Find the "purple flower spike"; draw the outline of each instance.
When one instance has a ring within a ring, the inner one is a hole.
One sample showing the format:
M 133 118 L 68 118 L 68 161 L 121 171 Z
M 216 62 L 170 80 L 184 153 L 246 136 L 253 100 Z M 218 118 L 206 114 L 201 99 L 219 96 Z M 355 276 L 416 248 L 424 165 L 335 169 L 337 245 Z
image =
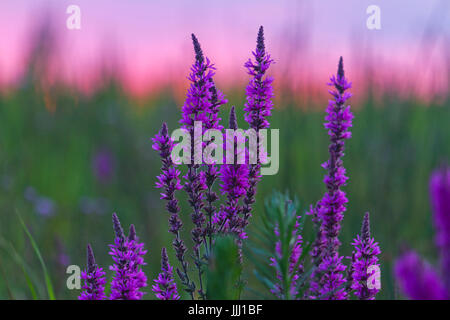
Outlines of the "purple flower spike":
M 322 165 L 328 172 L 324 179 L 328 191 L 320 203 L 320 207 L 319 216 L 322 221 L 322 231 L 326 241 L 325 245 L 332 254 L 336 253 L 340 245 L 338 235 L 341 227 L 340 224 L 343 219 L 343 214 L 346 210 L 346 204 L 348 201 L 345 192 L 339 189 L 345 185 L 347 180 L 345 167 L 344 169 L 342 158 L 344 154 L 344 141 L 351 137 L 351 133 L 348 129 L 352 126 L 353 115 L 350 110 L 350 106 L 345 106 L 345 102 L 352 95 L 344 91 L 351 87 L 344 76 L 343 61 L 341 56 L 339 64 L 337 77 L 332 76 L 329 85 L 334 86 L 337 91 L 330 91 L 336 100 L 330 100 L 327 110 L 326 122 L 324 126 L 328 129 L 328 133 L 330 137 L 331 143 L 329 147 L 330 159 Z
M 143 248 L 142 244 L 137 243 L 137 240 L 130 240 L 125 237 L 117 215 L 114 212 L 113 217 L 113 223 L 116 236 L 113 245 L 110 245 L 110 250 L 109 254 L 112 256 L 114 263 L 109 269 L 115 272 L 111 285 L 111 300 L 138 300 L 142 298 L 143 293 L 138 290 L 142 287 L 146 285 L 146 278 L 140 267 L 144 264 L 142 256 L 147 252 Z M 133 230 L 131 234 L 135 233 Z
M 264 31 L 262 26 L 261 26 L 258 33 L 256 50 L 252 52 L 255 62 L 250 59 L 244 65 L 247 69 L 248 74 L 252 76 L 252 77 L 246 89 L 247 99 L 244 110 L 245 112 L 245 120 L 249 123 L 250 127 L 258 131 L 262 129 L 270 127 L 267 117 L 271 116 L 271 111 L 273 107 L 272 99 L 273 97 L 273 90 L 272 86 L 273 78 L 269 77 L 263 78 L 273 61 L 270 56 L 265 50 L 264 37 Z
M 219 225 L 219 230 L 228 233 L 234 233 L 241 239 L 245 239 L 246 235 L 244 231 L 244 222 L 240 214 L 241 210 L 239 202 L 246 193 L 246 189 L 248 188 L 248 178 L 249 170 L 247 164 L 237 164 L 237 157 L 238 142 L 238 137 L 232 137 L 226 136 L 227 140 L 233 139 L 234 143 L 234 159 L 233 164 L 222 164 L 220 171 L 221 185 L 221 190 L 227 196 L 226 204 L 215 218 L 215 222 Z M 238 128 L 234 106 L 230 110 L 229 128 L 235 130 Z
M 102 300 L 106 298 L 104 291 L 104 287 L 106 282 L 105 275 L 106 274 L 103 269 L 97 266 L 91 246 L 88 243 L 87 250 L 87 266 L 86 270 L 81 273 L 81 277 L 85 282 L 82 288 L 83 290 L 79 296 L 79 300 Z
M 174 234 L 178 233 L 182 226 L 182 222 L 178 214 L 180 210 L 178 205 L 178 201 L 175 197 L 175 191 L 182 189 L 179 178 L 180 172 L 176 168 L 172 160 L 171 155 L 174 145 L 173 141 L 168 133 L 168 128 L 166 123 L 163 123 L 162 127 L 158 134 L 152 139 L 154 143 L 153 145 L 153 149 L 159 152 L 162 163 L 162 174 L 157 177 L 156 187 L 165 190 L 161 195 L 161 199 L 167 200 L 166 208 L 171 216 L 169 221 L 170 223 L 170 232 Z
M 450 167 L 443 167 L 433 173 L 430 180 L 430 190 L 433 213 L 433 218 L 436 231 L 436 244 L 440 251 L 441 269 L 442 276 L 443 274 L 445 286 L 448 292 L 450 292 Z
M 396 262 L 394 270 L 397 279 L 404 294 L 410 298 L 416 300 L 443 300 L 449 298 L 438 276 L 432 267 L 426 262 L 422 260 L 416 252 L 412 251 L 408 251 L 403 254 Z
M 327 109 L 326 121 L 324 125 L 328 132 L 331 142 L 329 146 L 330 159 L 322 165 L 328 172 L 324 179 L 327 188 L 327 192 L 319 202 L 317 208 L 317 215 L 321 222 L 320 230 L 321 242 L 321 252 L 322 260 L 316 272 L 312 275 L 313 279 L 317 277 L 317 271 L 323 274 L 319 283 L 312 282 L 311 288 L 319 288 L 318 295 L 331 299 L 346 299 L 346 293 L 342 288 L 346 280 L 341 273 L 346 269 L 338 252 L 340 244 L 338 237 L 341 228 L 341 224 L 348 200 L 344 191 L 340 189 L 345 185 L 347 180 L 345 167 L 344 169 L 342 158 L 344 154 L 344 141 L 352 136 L 349 129 L 352 125 L 353 115 L 350 110 L 350 106 L 345 106 L 346 100 L 350 98 L 351 94 L 345 91 L 351 87 L 351 85 L 344 76 L 343 61 L 341 56 L 339 63 L 337 75 L 330 78 L 329 86 L 334 86 L 335 90 L 329 90 L 330 94 L 334 97 L 334 100 L 330 100 Z
M 212 78 L 214 75 L 215 68 L 208 58 L 204 58 L 199 42 L 193 33 L 192 37 L 196 58 L 194 63 L 191 68 L 191 72 L 188 78 L 191 83 L 185 102 L 182 108 L 182 118 L 180 122 L 184 128 L 190 132 L 193 130 L 194 125 L 194 121 L 201 121 L 203 124 L 203 128 L 206 124 L 211 123 L 209 118 L 210 110 L 212 106 L 211 102 L 212 98 L 214 84 Z
M 178 300 L 181 298 L 178 294 L 177 287 L 173 277 L 173 267 L 169 263 L 168 256 L 165 248 L 163 248 L 161 252 L 161 272 L 156 279 L 154 279 L 155 284 L 152 286 L 152 290 L 155 294 L 158 299 L 163 300 Z
M 370 228 L 369 213 L 366 213 L 364 217 L 363 223 L 361 231 L 361 235 L 357 235 L 352 244 L 355 248 L 352 259 L 353 260 L 351 272 L 351 281 L 352 279 L 351 289 L 355 291 L 355 295 L 361 300 L 374 300 L 379 290 L 376 286 L 374 275 L 377 270 L 369 270 L 371 266 L 379 267 L 377 254 L 378 256 L 381 252 L 378 245 L 373 238 L 370 237 Z M 372 281 L 370 289 L 368 285 L 368 281 Z
M 147 252 L 144 248 L 144 244 L 140 242 L 138 237 L 136 235 L 135 226 L 131 223 L 128 239 L 128 245 L 131 252 L 132 252 L 130 262 L 130 268 L 133 275 L 133 279 L 135 284 L 137 299 L 141 299 L 145 292 L 138 291 L 142 288 L 147 286 L 147 278 L 145 274 L 142 269 L 142 266 L 146 265 L 143 257 Z
M 247 101 L 244 107 L 245 112 L 244 117 L 249 126 L 257 132 L 257 164 L 249 164 L 248 183 L 245 196 L 243 200 L 242 214 L 243 218 L 243 230 L 247 226 L 252 215 L 252 206 L 255 200 L 257 185 L 261 177 L 260 172 L 260 146 L 262 142 L 258 134 L 261 129 L 269 128 L 270 124 L 267 119 L 271 115 L 271 111 L 273 107 L 272 97 L 274 96 L 272 87 L 273 77 L 266 77 L 266 73 L 273 61 L 265 49 L 264 36 L 264 28 L 261 26 L 258 33 L 256 50 L 252 53 L 254 57 L 254 62 L 250 59 L 243 65 L 247 69 L 247 73 L 252 77 L 247 86 L 246 91 Z
M 162 127 L 158 134 L 153 139 L 153 149 L 159 151 L 162 163 L 162 174 L 158 178 L 157 187 L 163 189 L 164 193 L 161 194 L 161 198 L 167 200 L 166 208 L 170 215 L 169 222 L 169 232 L 173 233 L 175 237 L 172 244 L 176 254 L 177 259 L 181 263 L 184 275 L 183 278 L 187 281 L 184 285 L 189 285 L 187 270 L 188 265 L 184 257 L 187 249 L 183 241 L 180 236 L 180 231 L 183 225 L 179 215 L 180 207 L 179 209 L 178 201 L 175 196 L 176 191 L 182 188 L 180 182 L 179 175 L 179 171 L 175 168 L 175 164 L 172 162 L 171 155 L 174 146 L 173 142 L 168 133 L 168 128 L 166 123 L 163 123 Z

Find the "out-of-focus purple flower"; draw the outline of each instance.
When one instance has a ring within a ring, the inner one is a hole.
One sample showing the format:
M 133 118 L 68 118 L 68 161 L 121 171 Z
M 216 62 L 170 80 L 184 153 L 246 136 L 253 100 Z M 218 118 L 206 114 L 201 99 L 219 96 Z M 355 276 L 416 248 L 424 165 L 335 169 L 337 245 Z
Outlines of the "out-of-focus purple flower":
M 436 244 L 440 251 L 441 269 L 442 276 L 443 274 L 445 286 L 448 292 L 450 292 L 450 167 L 444 167 L 432 173 L 430 181 L 430 190 L 434 224 L 436 229 Z
M 410 298 L 416 300 L 443 300 L 449 298 L 438 276 L 432 267 L 426 261 L 422 260 L 416 252 L 412 251 L 407 251 L 398 258 L 395 264 L 394 271 L 400 287 L 405 295 Z
M 362 224 L 361 235 L 357 235 L 352 244 L 355 249 L 353 253 L 352 263 L 351 278 L 352 282 L 351 289 L 355 291 L 355 295 L 361 300 L 374 300 L 379 290 L 376 286 L 374 275 L 376 271 L 374 268 L 369 275 L 370 267 L 375 266 L 379 267 L 378 260 L 378 256 L 381 252 L 377 242 L 372 238 L 370 236 L 370 228 L 369 213 L 366 213 Z M 372 276 L 373 283 L 370 289 L 368 286 L 368 282 Z
M 86 270 L 81 272 L 81 277 L 84 281 L 83 290 L 79 296 L 79 300 L 102 300 L 106 298 L 104 291 L 104 287 L 106 282 L 105 275 L 106 273 L 101 268 L 97 266 L 91 246 L 88 243 L 87 250 L 87 266 Z
M 138 290 L 142 287 L 146 285 L 146 279 L 142 272 L 141 267 L 143 264 L 142 256 L 147 252 L 143 249 L 142 244 L 137 243 L 136 241 L 127 239 L 124 234 L 117 215 L 114 212 L 113 217 L 113 223 L 116 236 L 113 245 L 110 245 L 110 250 L 109 254 L 112 256 L 114 263 L 110 268 L 114 273 L 114 277 L 111 283 L 111 294 L 110 298 L 113 300 L 137 300 L 142 298 L 143 293 Z
M 343 60 L 341 56 L 339 63 L 337 75 L 331 77 L 329 85 L 334 87 L 336 90 L 328 90 L 335 99 L 329 101 L 327 109 L 326 121 L 324 125 L 328 132 L 331 143 L 329 147 L 330 159 L 322 165 L 328 172 L 323 181 L 327 187 L 327 191 L 324 196 L 319 202 L 318 217 L 322 223 L 320 227 L 322 239 L 321 249 L 322 261 L 317 271 L 323 272 L 319 285 L 313 284 L 312 287 L 320 287 L 319 292 L 320 296 L 325 296 L 330 299 L 342 299 L 346 298 L 346 291 L 341 289 L 346 280 L 340 273 L 346 269 L 342 262 L 342 257 L 339 256 L 338 249 L 341 244 L 338 237 L 341 228 L 341 224 L 348 200 L 344 191 L 340 188 L 345 185 L 347 180 L 345 167 L 344 169 L 342 158 L 344 154 L 344 141 L 352 136 L 349 129 L 352 125 L 353 115 L 350 110 L 350 106 L 345 105 L 346 101 L 351 97 L 351 93 L 345 91 L 352 87 L 344 75 Z
M 287 289 L 289 292 L 290 298 L 295 298 L 298 293 L 298 281 L 304 270 L 302 265 L 299 260 L 301 256 L 303 239 L 300 233 L 300 216 L 296 217 L 295 225 L 292 232 L 292 236 L 289 240 L 293 240 L 293 244 L 289 246 L 289 264 L 287 276 L 291 278 L 291 281 Z M 280 299 L 287 299 L 285 292 L 286 292 L 285 288 L 284 280 L 281 273 L 277 270 L 276 275 L 279 281 L 271 291 L 276 296 Z M 275 247 L 275 257 L 270 258 L 271 266 L 280 268 L 280 261 L 283 259 L 282 246 L 281 240 L 277 240 Z M 281 235 L 277 226 L 274 231 L 277 238 L 280 239 Z
M 47 197 L 38 197 L 34 202 L 34 208 L 37 213 L 42 216 L 48 217 L 53 215 L 55 213 L 56 207 L 56 206 L 53 200 Z
M 28 201 L 33 204 L 35 212 L 40 215 L 44 217 L 49 217 L 55 214 L 56 208 L 56 204 L 51 198 L 39 195 L 39 194 L 33 187 L 29 186 L 24 190 L 24 198 Z
M 113 175 L 115 166 L 115 162 L 114 155 L 110 151 L 104 150 L 98 150 L 94 155 L 92 159 L 92 168 L 95 178 L 96 176 L 97 181 L 104 184 L 109 182 Z
M 178 294 L 177 287 L 173 277 L 173 267 L 169 263 L 168 256 L 165 248 L 163 248 L 161 252 L 161 272 L 156 279 L 154 279 L 155 284 L 152 286 L 152 290 L 155 294 L 158 299 L 163 300 L 178 300 L 181 298 Z

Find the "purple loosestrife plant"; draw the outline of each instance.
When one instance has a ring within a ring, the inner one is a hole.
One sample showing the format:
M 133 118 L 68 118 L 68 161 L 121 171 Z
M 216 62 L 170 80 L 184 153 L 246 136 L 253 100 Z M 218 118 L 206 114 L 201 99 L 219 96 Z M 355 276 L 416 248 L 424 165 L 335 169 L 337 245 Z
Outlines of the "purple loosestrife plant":
M 170 266 L 168 256 L 165 248 L 162 248 L 161 255 L 161 272 L 156 279 L 154 279 L 155 284 L 152 286 L 152 290 L 155 294 L 158 299 L 163 300 L 178 300 L 181 298 L 178 294 L 177 287 L 173 277 L 173 268 L 174 267 Z
M 354 240 L 352 244 L 355 249 L 352 256 L 352 264 L 350 272 L 351 288 L 353 290 L 356 297 L 361 300 L 374 300 L 379 290 L 376 286 L 374 274 L 377 271 L 368 269 L 372 266 L 379 267 L 378 260 L 378 256 L 381 252 L 378 245 L 373 238 L 370 237 L 370 228 L 369 213 L 366 213 L 364 217 L 361 232 Z M 372 280 L 371 288 L 368 287 L 368 282 Z
M 213 230 L 212 218 L 214 214 L 215 208 L 213 204 L 218 198 L 212 189 L 214 183 L 218 176 L 218 169 L 212 164 L 206 165 L 206 171 L 199 171 L 200 165 L 193 160 L 193 151 L 197 148 L 199 143 L 202 147 L 214 141 L 204 142 L 194 140 L 195 122 L 201 122 L 201 134 L 205 133 L 206 130 L 213 129 L 221 130 L 222 126 L 219 123 L 220 119 L 218 113 L 220 106 L 226 103 L 224 96 L 216 87 L 213 80 L 215 72 L 215 68 L 208 58 L 204 56 L 200 45 L 194 34 L 192 34 L 195 56 L 195 61 L 188 79 L 192 82 L 191 83 L 185 102 L 182 108 L 182 118 L 180 122 L 182 126 L 189 134 L 191 138 L 191 159 L 187 173 L 184 177 L 185 181 L 184 188 L 188 195 L 188 200 L 193 210 L 191 217 L 194 227 L 191 232 L 192 238 L 194 244 L 193 248 L 195 260 L 195 264 L 198 270 L 199 286 L 198 293 L 202 298 L 206 298 L 203 288 L 202 273 L 202 266 L 209 255 L 210 249 L 211 251 Z M 200 248 L 204 243 L 205 251 L 205 255 L 201 255 Z M 203 210 L 208 215 L 208 221 L 207 222 Z
M 169 221 L 170 231 L 175 234 L 174 247 L 177 258 L 181 263 L 183 270 L 177 269 L 177 274 L 193 300 L 196 290 L 200 298 L 207 298 L 204 290 L 202 276 L 213 246 L 213 236 L 219 233 L 232 233 L 238 236 L 239 242 L 246 237 L 245 228 L 249 217 L 256 189 L 256 184 L 259 179 L 260 162 L 250 167 L 246 164 L 217 166 L 211 159 L 205 159 L 200 163 L 194 158 L 195 150 L 214 144 L 215 140 L 205 141 L 196 141 L 199 134 L 203 134 L 209 129 L 222 130 L 218 109 L 227 102 L 222 93 L 216 88 L 213 78 L 216 68 L 204 54 L 196 37 L 192 35 L 195 55 L 195 59 L 188 78 L 190 85 L 182 110 L 181 127 L 191 138 L 190 160 L 187 166 L 187 172 L 183 177 L 184 183 L 180 184 L 178 171 L 170 156 L 174 146 L 165 124 L 154 140 L 153 148 L 159 152 L 163 163 L 162 173 L 158 178 L 157 187 L 164 189 L 161 198 L 167 200 L 167 209 L 171 216 Z M 261 27 L 258 39 L 257 49 L 254 53 L 256 62 L 249 61 L 246 66 L 253 78 L 247 89 L 246 119 L 255 118 L 248 121 L 251 127 L 256 130 L 268 128 L 267 118 L 270 114 L 272 107 L 272 79 L 264 76 L 272 61 L 270 56 L 265 53 L 263 31 Z M 198 274 L 198 286 L 189 279 L 187 263 L 184 257 L 187 249 L 180 237 L 181 221 L 179 217 L 179 208 L 175 193 L 182 185 L 188 196 L 188 201 L 192 209 L 191 218 L 194 226 L 191 232 L 193 243 L 193 258 Z M 226 195 L 226 203 L 218 209 L 215 203 L 219 198 L 218 194 L 213 190 L 214 184 L 220 176 L 221 183 L 221 194 Z M 238 128 L 233 107 L 232 116 L 232 128 Z M 250 178 L 249 169 L 253 170 Z M 206 249 L 202 252 L 202 246 Z
M 104 287 L 106 283 L 105 275 L 106 273 L 96 264 L 93 252 L 91 247 L 88 243 L 87 250 L 87 266 L 86 270 L 81 273 L 81 277 L 85 282 L 82 288 L 83 290 L 79 296 L 79 300 L 102 300 L 106 298 L 104 291 Z
M 177 258 L 181 265 L 181 269 L 177 269 L 177 272 L 185 288 L 193 300 L 193 293 L 195 290 L 195 283 L 190 281 L 188 271 L 188 264 L 185 258 L 185 254 L 187 250 L 184 242 L 181 238 L 180 233 L 182 226 L 182 222 L 179 216 L 180 209 L 175 194 L 176 191 L 182 189 L 179 177 L 180 173 L 173 162 L 171 156 L 174 145 L 173 141 L 169 135 L 167 124 L 163 123 L 162 127 L 158 134 L 153 139 L 153 149 L 159 152 L 162 163 L 162 174 L 157 177 L 156 187 L 165 190 L 161 195 L 161 199 L 167 200 L 166 209 L 170 215 L 169 222 L 169 232 L 175 235 L 175 237 L 172 243 Z
M 352 136 L 349 129 L 352 125 L 353 115 L 350 110 L 350 106 L 345 105 L 346 101 L 351 97 L 351 93 L 345 91 L 352 87 L 345 77 L 342 56 L 339 63 L 337 75 L 331 77 L 329 85 L 336 89 L 329 91 L 335 100 L 330 100 L 327 109 L 326 121 L 324 125 L 328 132 L 331 142 L 329 147 L 330 159 L 322 165 L 328 172 L 324 180 L 328 190 L 319 203 L 318 216 L 321 222 L 320 230 L 321 234 L 321 262 L 317 270 L 320 274 L 320 280 L 318 285 L 313 284 L 312 288 L 318 287 L 319 291 L 317 293 L 319 297 L 327 299 L 345 299 L 347 296 L 344 286 L 346 280 L 342 274 L 346 267 L 342 263 L 343 256 L 339 256 L 338 250 L 341 243 L 338 238 L 341 225 L 348 200 L 344 191 L 340 189 L 345 185 L 347 180 L 345 167 L 344 169 L 342 158 L 344 154 L 344 141 Z
M 443 285 L 441 284 L 441 280 L 436 273 L 434 269 L 415 252 L 409 250 L 401 255 L 397 260 L 395 266 L 394 271 L 400 287 L 405 294 L 410 298 L 416 300 L 439 300 L 448 299 L 448 296 Z
M 450 167 L 444 166 L 433 173 L 430 180 L 430 190 L 434 224 L 436 229 L 436 244 L 439 250 L 440 256 L 441 272 L 447 292 L 450 292 Z
M 269 128 L 270 124 L 267 119 L 271 115 L 271 111 L 273 107 L 272 99 L 274 95 L 272 85 L 273 77 L 266 77 L 266 73 L 273 61 L 265 49 L 264 36 L 264 28 L 261 26 L 258 33 L 256 50 L 252 53 L 254 57 L 254 62 L 250 58 L 244 65 L 248 73 L 252 77 L 246 89 L 247 101 L 244 108 L 245 113 L 244 117 L 249 126 L 257 132 L 257 163 L 249 165 L 248 187 L 245 194 L 242 214 L 244 218 L 244 229 L 248 222 L 251 216 L 252 206 L 255 201 L 256 189 L 257 184 L 261 177 L 260 172 L 260 165 L 259 150 L 261 142 L 259 135 L 259 130 Z
M 113 215 L 113 223 L 116 236 L 113 245 L 110 245 L 110 255 L 112 256 L 114 263 L 110 268 L 114 273 L 114 277 L 111 283 L 111 300 L 137 300 L 142 298 L 143 293 L 138 290 L 143 286 L 146 286 L 146 278 L 140 272 L 142 271 L 140 267 L 143 263 L 142 256 L 146 252 L 137 245 L 135 240 L 130 241 L 125 236 L 119 220 L 115 212 Z

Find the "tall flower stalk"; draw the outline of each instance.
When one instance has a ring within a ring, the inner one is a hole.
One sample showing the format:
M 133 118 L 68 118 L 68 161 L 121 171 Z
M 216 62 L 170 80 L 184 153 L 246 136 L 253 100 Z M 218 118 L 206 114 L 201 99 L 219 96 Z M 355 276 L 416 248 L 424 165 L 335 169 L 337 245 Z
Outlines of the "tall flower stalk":
M 173 268 L 174 267 L 170 266 L 166 248 L 162 248 L 161 255 L 161 272 L 155 280 L 154 278 L 154 283 L 152 290 L 155 294 L 158 299 L 163 300 L 178 300 L 181 298 L 178 294 L 177 287 L 173 277 Z
M 156 187 L 165 190 L 161 195 L 161 199 L 167 200 L 166 209 L 170 215 L 169 222 L 169 230 L 175 237 L 172 243 L 177 258 L 181 265 L 181 269 L 177 269 L 177 272 L 186 290 L 190 295 L 192 299 L 194 299 L 195 283 L 190 280 L 188 272 L 188 263 L 185 258 L 185 254 L 187 250 L 184 242 L 181 238 L 180 231 L 183 225 L 179 215 L 180 208 L 179 207 L 177 198 L 175 196 L 175 191 L 182 189 L 179 177 L 180 173 L 173 162 L 171 156 L 174 145 L 173 141 L 169 135 L 167 124 L 163 123 L 162 127 L 158 134 L 153 139 L 153 149 L 159 152 L 162 163 L 162 174 L 157 177 Z
M 355 249 L 352 256 L 352 264 L 350 274 L 351 285 L 350 288 L 355 291 L 354 293 L 357 298 L 361 300 L 374 300 L 379 288 L 376 283 L 377 279 L 375 274 L 377 271 L 375 267 L 379 268 L 378 260 L 378 256 L 381 252 L 379 246 L 370 235 L 370 228 L 369 213 L 366 213 L 364 217 L 361 232 L 354 240 L 352 244 Z M 369 281 L 371 282 L 369 287 Z
M 327 189 L 327 191 L 324 196 L 319 202 L 317 215 L 320 220 L 320 235 L 321 239 L 320 250 L 320 254 L 321 258 L 320 263 L 316 271 L 313 275 L 313 279 L 317 277 L 317 272 L 321 273 L 319 283 L 312 283 L 312 289 L 318 288 L 318 292 L 312 292 L 319 297 L 326 299 L 344 299 L 348 296 L 343 286 L 346 280 L 342 274 L 346 267 L 342 263 L 343 257 L 339 255 L 338 250 L 341 243 L 338 238 L 339 232 L 341 228 L 341 224 L 348 200 L 344 191 L 340 189 L 345 185 L 347 180 L 346 171 L 343 165 L 344 146 L 345 140 L 351 138 L 351 133 L 349 129 L 352 125 L 353 115 L 350 110 L 350 106 L 345 105 L 346 101 L 352 96 L 347 90 L 352 87 L 345 77 L 342 56 L 339 62 L 337 75 L 331 77 L 329 85 L 336 90 L 328 90 L 334 99 L 329 101 L 327 109 L 326 121 L 324 125 L 328 132 L 330 139 L 329 152 L 330 156 L 329 160 L 322 165 L 328 172 L 324 179 Z
M 79 296 L 79 300 L 102 300 L 106 298 L 104 291 L 105 284 L 106 284 L 105 273 L 102 268 L 97 265 L 95 261 L 94 255 L 90 244 L 88 244 L 87 249 L 87 265 L 86 270 L 81 273 L 81 277 L 85 282 L 82 288 L 83 290 Z
M 246 89 L 246 93 L 247 101 L 244 107 L 245 114 L 244 117 L 250 128 L 254 129 L 257 135 L 257 152 L 256 156 L 257 162 L 249 165 L 248 186 L 243 202 L 244 203 L 242 212 L 244 224 L 244 229 L 248 222 L 251 216 L 252 206 L 255 200 L 257 184 L 261 178 L 260 171 L 261 162 L 260 155 L 260 147 L 261 143 L 260 130 L 269 128 L 270 124 L 267 118 L 271 115 L 271 111 L 273 107 L 272 99 L 274 95 L 272 86 L 273 78 L 265 75 L 273 61 L 265 49 L 264 36 L 264 28 L 261 26 L 258 33 L 257 40 L 257 46 L 253 53 L 254 61 L 250 59 L 244 64 L 248 74 L 252 77 Z
M 211 108 L 217 108 L 217 105 L 213 106 L 213 95 L 215 88 L 213 78 L 215 68 L 211 63 L 209 59 L 204 57 L 201 47 L 195 35 L 192 33 L 192 38 L 195 55 L 195 61 L 188 79 L 191 83 L 185 102 L 182 108 L 182 118 L 180 122 L 182 126 L 189 134 L 191 138 L 191 155 L 187 173 L 184 177 L 185 181 L 184 188 L 188 195 L 188 201 L 192 209 L 191 217 L 194 227 L 191 232 L 192 240 L 194 244 L 193 249 L 198 274 L 199 284 L 198 293 L 204 300 L 206 297 L 203 286 L 203 281 L 202 277 L 203 271 L 204 258 L 201 254 L 200 249 L 202 242 L 207 250 L 208 243 L 206 239 L 207 234 L 212 232 L 208 228 L 204 214 L 204 193 L 207 188 L 205 173 L 199 171 L 199 165 L 195 160 L 193 156 L 195 148 L 203 147 L 203 141 L 196 141 L 194 133 L 196 121 L 201 123 L 201 135 L 208 129 L 213 128 L 218 125 L 218 120 L 216 109 L 211 110 Z M 213 198 L 211 196 L 208 201 L 212 202 Z M 213 183 L 210 179 L 210 189 Z M 209 209 L 211 209 L 211 204 L 208 205 Z M 211 191 L 207 193 L 211 195 Z

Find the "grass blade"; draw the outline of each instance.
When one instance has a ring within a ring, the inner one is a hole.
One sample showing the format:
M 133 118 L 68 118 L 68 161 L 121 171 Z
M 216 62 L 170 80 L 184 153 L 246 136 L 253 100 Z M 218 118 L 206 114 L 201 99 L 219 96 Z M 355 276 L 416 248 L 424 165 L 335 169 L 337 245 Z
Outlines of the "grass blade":
M 45 281 L 46 286 L 48 294 L 50 300 L 55 300 L 55 297 L 51 280 L 46 266 L 44 260 L 38 247 L 37 244 L 31 234 L 29 230 L 25 224 L 23 220 L 19 214 L 17 214 L 19 218 L 21 224 L 23 228 L 29 239 L 34 251 L 36 254 L 43 270 Z

